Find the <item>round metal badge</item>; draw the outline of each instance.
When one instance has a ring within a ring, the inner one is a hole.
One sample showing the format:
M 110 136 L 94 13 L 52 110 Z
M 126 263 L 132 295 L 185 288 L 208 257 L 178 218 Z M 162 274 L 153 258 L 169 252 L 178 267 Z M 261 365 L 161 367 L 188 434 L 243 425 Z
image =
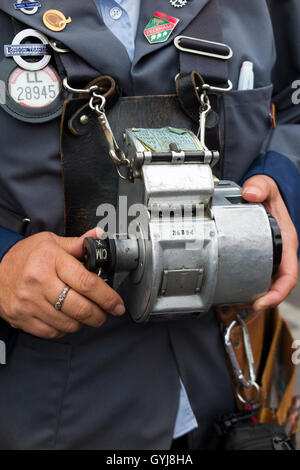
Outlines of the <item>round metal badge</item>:
M 21 106 L 34 109 L 43 108 L 52 104 L 60 94 L 61 88 L 61 81 L 59 76 L 52 66 L 48 66 L 43 69 L 38 71 L 26 71 L 18 67 L 10 74 L 8 81 L 8 93 L 13 100 Z
M 63 88 L 61 80 L 57 72 L 52 65 L 48 65 L 44 69 L 36 71 L 29 71 L 16 66 L 15 62 L 9 58 L 5 58 L 0 64 L 0 83 L 5 84 L 4 92 L 0 100 L 0 105 L 4 111 L 11 115 L 15 118 L 24 122 L 35 123 L 41 123 L 50 121 L 61 115 L 65 99 L 69 98 L 69 93 Z
M 51 59 L 51 55 L 46 55 L 42 56 L 41 60 L 35 61 L 28 61 L 20 56 L 14 56 L 13 58 L 16 63 L 22 68 L 26 70 L 33 71 L 37 71 L 42 69 L 48 65 Z M 39 32 L 33 29 L 25 29 L 18 33 L 14 38 L 11 45 L 19 45 L 23 43 L 28 38 L 37 38 L 42 44 L 47 45 L 49 44 L 48 38 Z

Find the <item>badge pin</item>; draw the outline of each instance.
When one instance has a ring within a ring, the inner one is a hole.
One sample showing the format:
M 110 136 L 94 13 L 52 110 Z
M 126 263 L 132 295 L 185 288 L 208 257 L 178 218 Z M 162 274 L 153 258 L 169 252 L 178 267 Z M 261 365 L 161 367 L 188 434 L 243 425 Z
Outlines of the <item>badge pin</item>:
M 43 21 L 45 26 L 50 30 L 55 32 L 59 32 L 63 31 L 66 27 L 67 24 L 71 23 L 72 20 L 71 17 L 66 18 L 64 14 L 58 10 L 51 9 L 51 10 L 46 11 L 43 17 Z
M 4 53 L 5 57 L 24 56 L 32 56 L 30 57 L 39 56 L 43 56 L 48 55 L 52 53 L 52 49 L 50 45 L 42 44 L 21 44 L 17 45 L 10 44 L 12 45 L 5 45 L 4 48 Z
M 4 46 L 4 52 L 7 57 L 12 57 L 18 66 L 25 70 L 32 71 L 37 71 L 42 69 L 48 65 L 51 59 L 51 49 L 49 49 L 49 42 L 47 38 L 43 34 L 38 31 L 31 29 L 26 29 L 19 32 L 14 38 L 11 45 Z M 40 44 L 27 44 L 23 42 L 32 37 L 38 39 L 40 42 Z M 30 57 L 42 56 L 41 60 L 33 61 L 29 61 L 25 60 L 22 56 L 32 56 Z
M 186 4 L 187 6 L 188 0 L 170 0 L 170 4 L 174 7 L 179 8 L 184 7 Z
M 14 8 L 17 10 L 19 10 L 28 15 L 32 15 L 37 13 L 39 8 L 41 7 L 41 3 L 39 1 L 35 1 L 29 0 L 25 2 L 15 3 L 14 4 Z
M 150 44 L 154 44 L 161 43 L 167 41 L 170 36 L 178 23 L 180 19 L 172 17 L 161 12 L 157 11 L 151 19 L 147 25 L 144 31 L 146 37 Z

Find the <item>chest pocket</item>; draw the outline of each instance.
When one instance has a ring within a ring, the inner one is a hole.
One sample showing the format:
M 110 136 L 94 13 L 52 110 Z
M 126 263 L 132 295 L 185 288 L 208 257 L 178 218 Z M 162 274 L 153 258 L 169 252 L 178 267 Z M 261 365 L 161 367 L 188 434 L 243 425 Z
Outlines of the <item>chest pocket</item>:
M 261 152 L 265 140 L 267 139 L 272 128 L 271 111 L 271 102 L 273 85 L 269 85 L 264 87 L 245 91 L 239 91 L 235 90 L 224 96 L 223 118 L 222 120 L 224 149 L 223 172 L 223 178 L 233 180 L 237 183 L 244 176 L 249 167 Z

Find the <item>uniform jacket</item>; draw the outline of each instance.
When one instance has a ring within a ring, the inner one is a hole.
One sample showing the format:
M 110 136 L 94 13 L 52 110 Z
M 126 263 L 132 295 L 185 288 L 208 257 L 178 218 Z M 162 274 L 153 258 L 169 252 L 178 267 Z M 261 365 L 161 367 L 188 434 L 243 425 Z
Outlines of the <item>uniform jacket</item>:
M 203 319 L 144 325 L 133 324 L 129 317 L 110 318 L 100 330 L 87 327 L 58 341 L 45 341 L 20 332 L 7 365 L 0 370 L 0 449 L 165 449 L 170 448 L 178 404 L 180 374 L 200 428 L 193 433 L 194 445 L 206 446 L 212 427 L 214 416 L 234 409 L 234 396 L 225 360 L 221 335 L 213 312 L 209 312 Z M 222 0 L 221 7 L 224 42 L 232 47 L 234 55 L 229 64 L 234 90 L 223 98 L 221 112 L 224 155 L 224 178 L 238 181 L 250 175 L 264 173 L 276 179 L 296 226 L 300 221 L 297 199 L 299 195 L 300 141 L 299 123 L 300 107 L 293 105 L 291 83 L 299 77 L 300 63 L 300 6 L 298 0 L 254 0 L 250 2 L 238 0 Z M 131 63 L 124 47 L 104 25 L 92 0 L 83 2 L 44 0 L 38 13 L 31 16 L 22 14 L 14 9 L 12 1 L 2 0 L 0 8 L 0 44 L 10 44 L 14 36 L 9 15 L 16 17 L 27 25 L 61 41 L 100 73 L 113 75 L 126 95 L 142 95 L 174 93 L 174 78 L 178 71 L 178 53 L 173 44 L 174 35 L 184 34 L 185 28 L 205 7 L 209 0 L 194 0 L 182 9 L 174 9 L 167 0 L 142 1 L 134 61 Z M 63 198 L 59 152 L 59 119 L 43 124 L 27 124 L 15 119 L 0 109 L 0 199 L 1 207 L 32 219 L 33 232 L 48 230 L 63 235 Z M 174 34 L 165 44 L 149 45 L 142 31 L 156 10 L 181 18 Z M 53 33 L 43 25 L 42 14 L 51 7 L 60 10 L 73 19 L 63 32 Z M 255 89 L 247 91 L 236 91 L 241 63 L 245 60 L 254 62 Z M 270 111 L 272 99 L 277 105 L 277 129 L 272 129 Z

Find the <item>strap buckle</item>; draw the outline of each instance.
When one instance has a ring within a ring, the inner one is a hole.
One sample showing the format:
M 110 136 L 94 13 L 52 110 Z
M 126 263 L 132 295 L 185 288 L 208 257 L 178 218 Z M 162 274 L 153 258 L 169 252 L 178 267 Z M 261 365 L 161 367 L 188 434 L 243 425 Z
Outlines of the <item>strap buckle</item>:
M 210 41 L 181 35 L 182 36 L 177 36 L 174 40 L 175 47 L 180 50 L 184 52 L 194 53 L 194 54 L 206 56 L 223 60 L 229 60 L 233 56 L 233 52 L 230 46 L 227 45 L 227 44 Z M 208 43 L 213 46 L 218 46 L 215 48 L 212 47 L 211 51 L 207 50 L 206 51 L 207 47 L 197 49 L 193 49 L 180 45 L 181 41 L 186 39 L 187 40 L 194 41 L 201 44 L 202 43 L 205 47 Z M 224 48 L 225 54 L 219 53 L 216 50 L 220 48 Z

